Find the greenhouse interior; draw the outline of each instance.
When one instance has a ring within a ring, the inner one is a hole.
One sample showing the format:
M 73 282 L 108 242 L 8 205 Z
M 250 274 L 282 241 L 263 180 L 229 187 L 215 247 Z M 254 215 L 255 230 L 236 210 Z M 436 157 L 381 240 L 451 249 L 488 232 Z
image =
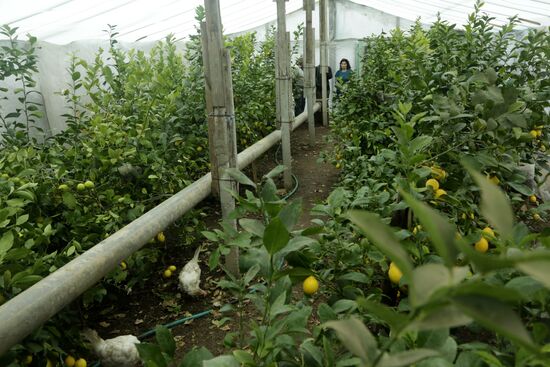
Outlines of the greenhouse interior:
M 0 0 L 0 367 L 198 366 L 417 367 L 550 366 L 550 89 L 550 0 L 203 0 L 98 0 Z

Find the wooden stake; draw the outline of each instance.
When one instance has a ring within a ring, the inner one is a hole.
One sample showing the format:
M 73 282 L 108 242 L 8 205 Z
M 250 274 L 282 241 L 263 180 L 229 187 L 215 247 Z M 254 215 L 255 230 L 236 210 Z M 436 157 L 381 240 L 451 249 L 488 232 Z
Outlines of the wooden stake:
M 290 36 L 286 29 L 286 17 L 285 2 L 289 0 L 276 0 L 277 4 L 277 37 L 276 60 L 276 80 L 277 102 L 277 119 L 282 135 L 282 144 L 283 164 L 285 168 L 283 173 L 284 181 L 284 186 L 287 191 L 291 190 L 292 184 L 291 150 L 290 139 L 291 125 L 294 119 L 294 114 L 291 101 L 292 91 L 290 72 Z
M 304 42 L 304 57 L 304 93 L 306 100 L 308 120 L 309 142 L 312 147 L 315 142 L 315 127 L 313 106 L 315 102 L 315 63 L 314 59 L 315 55 L 315 38 L 314 29 L 312 26 L 312 14 L 315 4 L 314 0 L 304 0 L 304 9 L 306 13 L 306 24 Z
M 327 91 L 328 81 L 326 75 L 328 71 L 327 62 L 328 55 L 327 54 L 327 7 L 326 0 L 320 0 L 319 4 L 320 8 L 319 10 L 320 18 L 320 39 L 321 43 L 320 54 L 320 68 L 322 84 L 322 106 L 323 126 L 328 127 L 328 96 Z
M 231 69 L 229 52 L 224 48 L 219 0 L 205 0 L 206 25 L 200 28 L 205 30 L 203 37 L 203 61 L 205 65 L 205 83 L 207 107 L 208 111 L 209 142 L 214 146 L 210 147 L 211 157 L 214 156 L 215 161 L 211 161 L 211 166 L 213 182 L 213 188 L 217 186 L 218 193 L 220 198 L 223 220 L 230 223 L 236 229 L 236 219 L 229 219 L 229 214 L 235 210 L 235 202 L 231 192 L 237 189 L 235 181 L 226 173 L 226 169 L 237 167 L 236 152 L 236 134 L 231 75 Z M 239 271 L 239 255 L 237 249 L 233 249 L 225 258 L 226 266 L 231 273 L 238 275 Z

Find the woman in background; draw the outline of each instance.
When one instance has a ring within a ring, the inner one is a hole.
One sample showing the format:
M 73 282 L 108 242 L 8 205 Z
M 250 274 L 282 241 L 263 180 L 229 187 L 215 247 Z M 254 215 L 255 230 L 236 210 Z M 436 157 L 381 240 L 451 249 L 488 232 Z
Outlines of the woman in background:
M 347 83 L 351 79 L 352 71 L 351 66 L 348 59 L 342 58 L 340 62 L 340 66 L 339 70 L 335 73 L 336 82 L 335 80 L 336 98 L 339 98 L 342 93 L 342 89 L 343 85 Z

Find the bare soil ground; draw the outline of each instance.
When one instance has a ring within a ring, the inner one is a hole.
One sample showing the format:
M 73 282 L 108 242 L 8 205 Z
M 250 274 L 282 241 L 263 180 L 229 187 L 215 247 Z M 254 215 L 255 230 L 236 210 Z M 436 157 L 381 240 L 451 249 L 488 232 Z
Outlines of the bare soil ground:
M 177 280 L 174 276 L 167 281 L 160 276 L 149 280 L 144 288 L 128 295 L 118 294 L 112 303 L 104 305 L 88 314 L 85 322 L 88 326 L 96 329 L 102 337 L 109 338 L 124 334 L 141 335 L 159 325 L 163 325 L 204 311 L 213 310 L 210 314 L 185 322 L 171 329 L 176 340 L 177 348 L 176 356 L 181 357 L 194 346 L 205 346 L 215 355 L 226 352 L 223 341 L 228 332 L 235 330 L 235 325 L 230 322 L 220 324 L 221 314 L 217 311 L 227 300 L 223 293 L 216 288 L 215 281 L 222 277 L 221 273 L 208 271 L 203 263 L 203 286 L 208 292 L 208 296 L 200 298 L 191 298 L 177 290 Z M 307 127 L 305 123 L 292 134 L 293 173 L 298 177 L 299 187 L 290 200 L 302 199 L 304 211 L 299 226 L 307 226 L 311 219 L 310 208 L 326 199 L 338 177 L 338 171 L 330 164 L 318 163 L 319 154 L 324 150 L 331 149 L 325 138 L 330 133 L 327 128 L 317 126 L 315 147 L 309 147 Z M 193 255 L 194 250 L 191 246 L 182 251 L 167 255 L 159 266 L 159 275 L 169 263 L 181 269 Z M 265 154 L 256 165 L 259 175 L 266 173 L 276 165 L 275 148 Z M 205 220 L 210 228 L 217 226 L 219 214 L 214 200 L 209 200 L 202 209 L 209 215 Z M 171 242 L 178 240 L 177 236 L 171 234 L 178 232 L 168 229 L 166 233 L 168 246 Z M 251 306 L 250 317 L 255 317 Z M 141 341 L 151 341 L 152 336 Z M 207 252 L 202 258 L 207 258 Z

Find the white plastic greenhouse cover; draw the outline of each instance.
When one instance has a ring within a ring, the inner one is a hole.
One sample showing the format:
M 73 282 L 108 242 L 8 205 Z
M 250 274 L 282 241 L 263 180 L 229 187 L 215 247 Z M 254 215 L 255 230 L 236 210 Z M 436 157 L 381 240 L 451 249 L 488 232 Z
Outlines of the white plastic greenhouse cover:
M 182 39 L 195 32 L 195 8 L 204 2 L 200 0 L 47 0 L 0 0 L 0 25 L 5 24 L 19 28 L 18 34 L 29 33 L 44 41 L 60 44 L 65 44 L 76 40 L 97 39 L 104 39 L 108 36 L 104 31 L 108 24 L 117 25 L 118 39 L 131 42 L 139 40 L 151 41 L 163 38 L 170 33 Z M 352 1 L 404 19 L 414 20 L 420 17 L 423 24 L 434 22 L 439 12 L 444 20 L 461 25 L 465 23 L 475 4 L 473 0 L 353 0 Z M 273 0 L 220 0 L 224 30 L 227 34 L 245 31 L 269 22 L 276 18 L 276 7 Z M 495 18 L 494 25 L 503 25 L 510 16 L 518 15 L 520 21 L 519 28 L 530 28 L 550 25 L 550 0 L 486 0 L 483 11 Z M 287 5 L 288 14 L 301 8 L 304 0 L 288 0 Z M 350 24 L 349 27 L 362 27 L 362 24 Z

